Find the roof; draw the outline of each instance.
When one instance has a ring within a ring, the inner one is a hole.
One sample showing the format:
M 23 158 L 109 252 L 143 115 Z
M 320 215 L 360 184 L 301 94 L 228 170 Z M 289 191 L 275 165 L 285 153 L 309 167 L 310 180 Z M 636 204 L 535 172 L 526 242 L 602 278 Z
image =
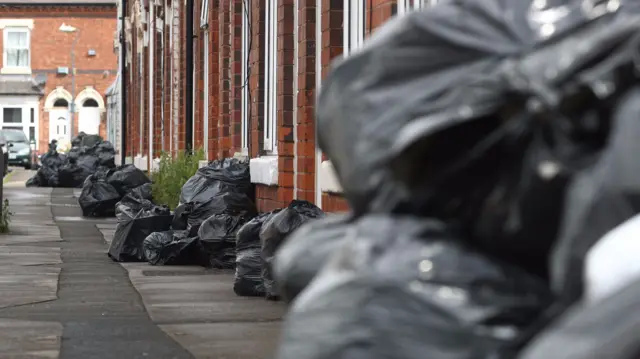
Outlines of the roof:
M 78 5 L 76 4 L 85 5 L 116 5 L 117 1 L 115 0 L 32 0 L 28 2 L 24 0 L 0 0 L 0 6 L 7 4 L 14 5 L 28 6 L 31 5 Z
M 35 95 L 40 96 L 44 94 L 43 90 L 38 84 L 31 76 L 9 75 L 0 76 L 0 96 L 13 95 Z

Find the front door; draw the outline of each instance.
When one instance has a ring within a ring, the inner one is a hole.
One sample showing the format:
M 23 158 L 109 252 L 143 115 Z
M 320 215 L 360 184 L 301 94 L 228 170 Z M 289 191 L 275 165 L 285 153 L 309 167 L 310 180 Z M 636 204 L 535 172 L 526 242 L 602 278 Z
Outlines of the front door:
M 100 117 L 100 109 L 96 107 L 85 107 L 80 108 L 79 113 L 79 131 L 92 135 L 99 135 Z
M 49 112 L 49 128 L 50 136 L 49 140 L 50 142 L 55 139 L 63 147 L 70 143 L 71 135 L 70 137 L 69 118 L 69 114 L 67 109 L 54 109 Z

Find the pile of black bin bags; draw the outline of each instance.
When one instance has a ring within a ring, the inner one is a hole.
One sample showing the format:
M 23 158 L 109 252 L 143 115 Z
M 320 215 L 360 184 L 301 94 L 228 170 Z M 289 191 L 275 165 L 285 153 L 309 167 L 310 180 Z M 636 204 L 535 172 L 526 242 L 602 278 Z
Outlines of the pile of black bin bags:
M 77 188 L 82 187 L 87 177 L 98 171 L 104 171 L 115 168 L 115 149 L 111 143 L 96 135 L 87 135 L 80 131 L 80 134 L 72 140 L 72 147 L 66 155 L 57 152 L 56 148 L 57 144 L 55 141 L 50 144 L 48 152 L 41 157 L 40 162 L 40 167 L 35 175 L 26 182 L 27 187 L 54 187 Z
M 554 1 L 486 0 L 442 2 L 427 10 L 394 18 L 375 32 L 362 48 L 337 62 L 325 80 L 317 104 L 317 132 L 321 149 L 329 156 L 353 213 L 330 217 L 306 224 L 290 236 L 270 260 L 278 295 L 290 302 L 276 359 L 400 358 L 441 359 L 635 358 L 640 352 L 633 328 L 637 328 L 638 281 L 597 302 L 583 304 L 585 256 L 604 235 L 640 212 L 640 120 L 640 82 L 638 78 L 638 44 L 640 40 L 640 7 L 628 1 L 606 1 L 586 8 L 583 1 Z M 268 220 L 263 220 L 261 235 L 268 232 Z

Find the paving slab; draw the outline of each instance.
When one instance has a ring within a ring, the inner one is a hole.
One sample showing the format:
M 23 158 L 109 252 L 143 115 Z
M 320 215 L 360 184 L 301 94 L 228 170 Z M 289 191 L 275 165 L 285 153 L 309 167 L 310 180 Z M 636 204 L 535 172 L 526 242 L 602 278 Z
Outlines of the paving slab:
M 194 355 L 198 359 L 269 359 L 273 357 L 279 340 L 280 330 L 280 323 L 205 323 L 203 324 L 189 324 L 161 325 L 160 328 Z
M 61 252 L 60 248 L 51 247 L 23 246 L 7 246 L 0 245 L 0 264 L 7 265 L 33 266 L 50 264 L 58 264 L 62 263 L 61 256 Z
M 60 356 L 61 340 L 63 329 L 62 324 L 55 322 L 28 321 L 4 319 L 0 319 L 0 358 L 7 359 L 56 359 Z
M 170 268 L 183 274 L 184 266 L 164 267 L 165 275 L 149 274 L 155 267 L 124 266 L 128 270 L 131 281 L 140 294 L 151 319 L 157 323 L 222 322 L 255 322 L 280 320 L 284 315 L 286 307 L 283 303 L 268 301 L 262 298 L 238 297 L 233 291 L 234 276 L 232 271 L 225 271 L 220 273 L 200 272 L 203 274 L 185 275 L 173 275 Z
M 57 299 L 58 283 L 60 272 L 60 268 L 49 266 L 32 266 L 6 265 L 4 261 L 0 259 L 0 275 L 0 308 L 4 308 L 48 301 Z

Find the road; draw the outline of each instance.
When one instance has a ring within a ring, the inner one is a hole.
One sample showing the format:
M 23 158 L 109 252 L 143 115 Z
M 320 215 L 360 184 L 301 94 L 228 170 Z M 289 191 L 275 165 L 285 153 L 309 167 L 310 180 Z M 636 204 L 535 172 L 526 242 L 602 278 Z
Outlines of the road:
M 55 358 L 70 359 L 180 359 L 185 358 L 210 359 L 266 359 L 271 357 L 278 339 L 281 319 L 285 309 L 283 305 L 254 298 L 239 298 L 232 293 L 233 273 L 188 266 L 180 267 L 153 267 L 143 263 L 114 264 L 105 254 L 115 231 L 115 219 L 90 220 L 81 217 L 77 201 L 78 189 L 24 188 L 24 181 L 34 173 L 18 169 L 6 178 L 4 192 L 13 213 L 10 234 L 0 235 L 0 358 L 15 359 Z

